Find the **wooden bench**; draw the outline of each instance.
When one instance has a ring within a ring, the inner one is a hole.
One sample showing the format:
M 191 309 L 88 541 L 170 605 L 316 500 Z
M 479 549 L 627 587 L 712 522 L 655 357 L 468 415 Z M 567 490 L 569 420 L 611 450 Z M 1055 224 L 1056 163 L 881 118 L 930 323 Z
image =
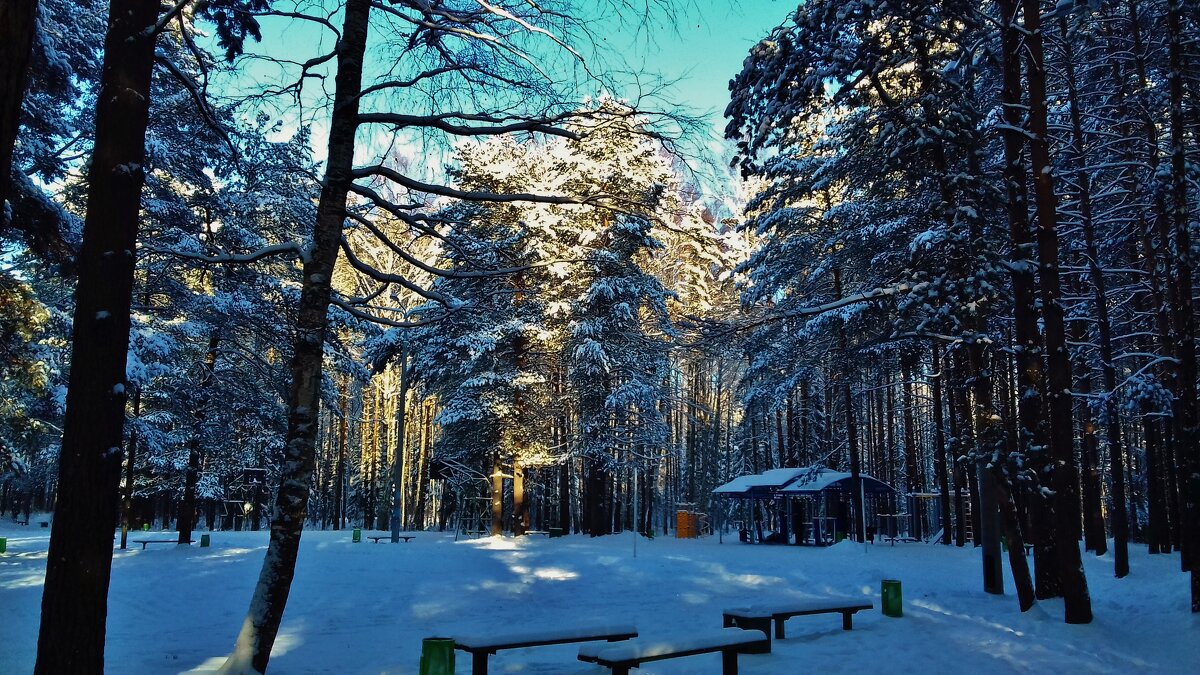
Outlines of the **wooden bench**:
M 374 536 L 370 535 L 366 538 L 373 540 L 373 543 L 379 543 L 380 540 L 385 539 L 391 540 L 391 535 L 390 534 L 386 535 L 382 535 Z M 398 538 L 406 543 L 416 538 L 412 535 L 400 535 Z
M 472 654 L 472 675 L 487 675 L 489 656 L 501 650 L 584 642 L 599 641 L 613 642 L 635 638 L 638 634 L 635 627 L 624 625 L 600 625 L 492 635 L 463 635 L 454 637 L 455 648 Z
M 748 652 L 769 644 L 769 638 L 763 637 L 758 631 L 735 628 L 724 628 L 704 631 L 683 638 L 664 640 L 637 639 L 621 645 L 605 645 L 581 648 L 578 658 L 610 669 L 613 675 L 628 675 L 631 668 L 639 668 L 643 663 L 717 652 L 721 653 L 722 675 L 738 675 L 738 652 Z
M 154 543 L 188 544 L 193 543 L 193 540 L 188 540 L 185 542 L 181 542 L 176 539 L 134 539 L 133 542 L 142 544 L 142 549 L 145 550 L 147 545 Z
M 801 601 L 793 603 L 732 609 L 723 611 L 723 623 L 725 627 L 734 627 L 760 630 L 767 636 L 768 644 L 765 651 L 769 652 L 771 635 L 770 624 L 774 622 L 774 639 L 781 639 L 785 637 L 784 623 L 789 617 L 830 613 L 841 613 L 843 630 L 852 630 L 852 616 L 859 611 L 870 610 L 874 606 L 868 601 L 850 601 L 836 599 Z

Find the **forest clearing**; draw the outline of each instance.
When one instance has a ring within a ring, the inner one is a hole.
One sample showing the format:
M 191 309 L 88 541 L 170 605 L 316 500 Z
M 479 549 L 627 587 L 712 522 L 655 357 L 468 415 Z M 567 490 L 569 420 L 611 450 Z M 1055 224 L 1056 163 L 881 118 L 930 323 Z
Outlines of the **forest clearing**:
M 210 669 L 233 672 L 348 672 L 447 673 L 456 648 L 473 672 L 557 672 L 562 660 L 581 672 L 783 672 L 885 663 L 896 670 L 1192 670 L 1200 605 L 1200 381 L 1196 349 L 1200 208 L 1200 2 L 1184 0 L 595 0 L 0 0 L 0 605 L 22 619 L 3 628 L 9 670 L 47 675 Z
M 843 632 L 836 616 L 801 617 L 788 621 L 786 640 L 776 640 L 771 654 L 740 656 L 740 672 L 757 675 L 794 672 L 803 663 L 841 672 L 886 667 L 891 673 L 968 672 L 1181 673 L 1200 658 L 1200 642 L 1186 638 L 1195 627 L 1171 581 L 1170 559 L 1135 553 L 1133 564 L 1147 572 L 1124 583 L 1103 572 L 1111 560 L 1089 558 L 1087 571 L 1095 577 L 1096 621 L 1089 627 L 1063 625 L 1053 601 L 1026 615 L 1012 611 L 1012 598 L 980 594 L 971 571 L 979 567 L 980 550 L 921 544 L 841 544 L 825 549 L 741 545 L 736 540 L 643 538 L 634 558 L 630 533 L 614 537 L 455 538 L 450 534 L 424 533 L 409 545 L 352 544 L 350 532 L 306 532 L 292 596 L 270 666 L 283 673 L 417 673 L 422 639 L 435 635 L 544 628 L 600 622 L 634 624 L 643 636 L 670 637 L 720 625 L 722 610 L 754 599 L 850 596 L 874 602 L 875 610 L 857 614 L 852 631 Z M 240 619 L 243 599 L 253 588 L 267 537 L 266 532 L 215 533 L 212 547 L 118 551 L 114 564 L 106 669 L 147 674 L 216 672 L 228 647 L 228 625 Z M 27 672 L 33 661 L 37 624 L 36 601 L 46 547 L 45 537 L 24 537 L 0 525 L 0 533 L 17 536 L 21 553 L 0 565 L 0 586 L 10 607 L 0 628 L 0 641 L 9 646 L 0 657 L 0 672 Z M 602 673 L 576 659 L 577 644 L 500 652 L 491 658 L 491 673 Z M 719 659 L 709 654 L 646 665 L 641 672 L 659 674 L 719 672 Z M 904 618 L 891 619 L 880 614 L 879 579 L 893 577 L 903 581 Z M 469 659 L 459 651 L 459 673 L 468 672 Z

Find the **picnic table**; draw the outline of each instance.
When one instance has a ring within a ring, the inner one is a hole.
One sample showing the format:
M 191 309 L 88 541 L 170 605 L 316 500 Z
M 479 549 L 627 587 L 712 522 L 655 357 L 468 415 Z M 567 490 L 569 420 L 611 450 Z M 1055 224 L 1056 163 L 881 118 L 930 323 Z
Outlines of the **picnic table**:
M 766 652 L 770 652 L 771 623 L 774 622 L 774 639 L 785 639 L 784 623 L 787 619 L 798 616 L 832 613 L 840 613 L 842 617 L 842 628 L 847 631 L 852 629 L 852 616 L 859 611 L 869 610 L 874 607 L 870 601 L 830 598 L 779 603 L 724 610 L 723 615 L 724 626 L 760 630 L 767 636 Z

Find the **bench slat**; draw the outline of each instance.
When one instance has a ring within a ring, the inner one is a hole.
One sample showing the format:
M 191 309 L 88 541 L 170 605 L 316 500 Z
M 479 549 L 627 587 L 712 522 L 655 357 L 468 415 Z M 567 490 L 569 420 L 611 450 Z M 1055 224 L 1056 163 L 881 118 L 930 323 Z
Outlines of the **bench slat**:
M 645 638 L 617 645 L 608 646 L 595 653 L 595 662 L 602 666 L 609 667 L 635 665 L 639 663 L 714 652 L 742 645 L 763 642 L 767 639 L 758 631 L 753 631 L 736 628 L 724 628 L 715 630 L 705 631 L 682 638 L 649 640 Z

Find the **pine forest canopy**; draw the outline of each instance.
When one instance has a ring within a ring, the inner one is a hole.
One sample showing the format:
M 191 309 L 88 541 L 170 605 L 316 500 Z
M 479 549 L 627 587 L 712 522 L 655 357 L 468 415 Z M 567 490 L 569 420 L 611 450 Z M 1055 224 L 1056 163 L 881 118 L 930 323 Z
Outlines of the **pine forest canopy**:
M 1021 609 L 1062 596 L 1067 623 L 1090 623 L 1093 609 L 1080 555 L 1112 551 L 1115 576 L 1130 575 L 1129 546 L 1178 557 L 1194 611 L 1200 611 L 1200 458 L 1195 334 L 1200 186 L 1200 7 L 1182 0 L 994 1 L 807 0 L 791 11 L 752 2 L 732 25 L 756 34 L 752 46 L 689 27 L 721 10 L 708 3 L 418 0 L 0 1 L 0 190 L 4 263 L 0 276 L 0 508 L 9 513 L 54 512 L 37 672 L 102 669 L 112 527 L 170 526 L 185 543 L 197 529 L 270 529 L 270 545 L 226 672 L 264 672 L 285 609 L 304 528 L 487 529 L 495 535 L 553 528 L 593 535 L 674 530 L 677 505 L 707 513 L 718 525 L 746 516 L 787 533 L 792 511 L 713 498 L 737 477 L 815 466 L 849 478 L 844 517 L 852 539 L 864 541 L 879 509 L 863 480 L 924 497 L 910 501 L 910 535 L 982 547 L 985 591 L 999 592 L 1003 536 Z M 704 49 L 745 57 L 741 67 L 670 83 Z M 730 77 L 722 141 L 687 106 L 705 109 Z M 673 101 L 701 83 L 711 98 Z M 54 650 L 68 635 L 79 650 Z

